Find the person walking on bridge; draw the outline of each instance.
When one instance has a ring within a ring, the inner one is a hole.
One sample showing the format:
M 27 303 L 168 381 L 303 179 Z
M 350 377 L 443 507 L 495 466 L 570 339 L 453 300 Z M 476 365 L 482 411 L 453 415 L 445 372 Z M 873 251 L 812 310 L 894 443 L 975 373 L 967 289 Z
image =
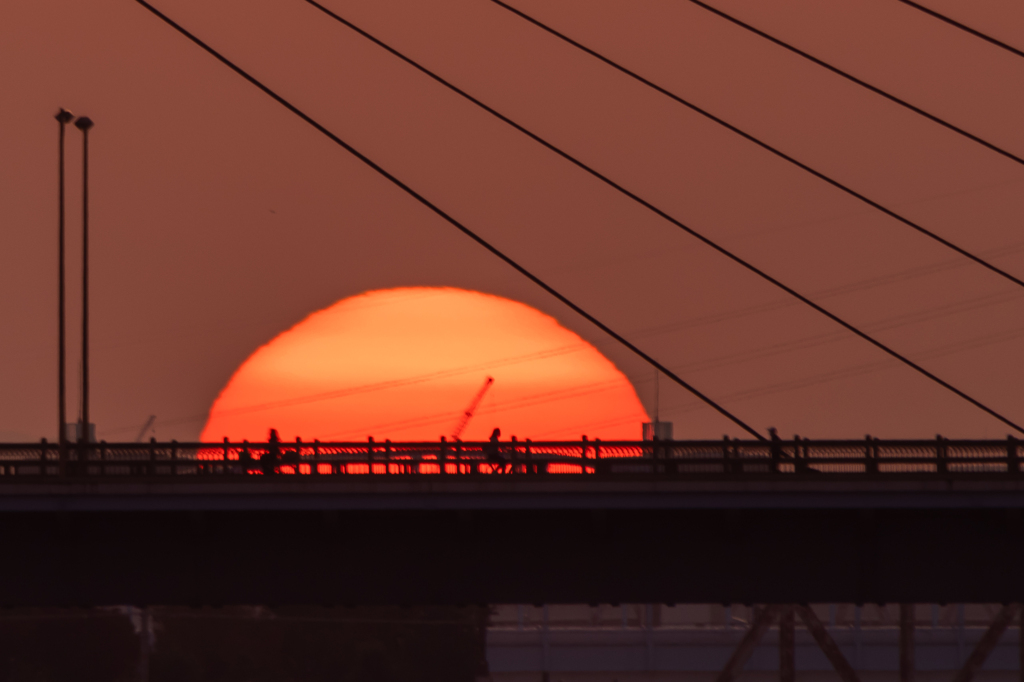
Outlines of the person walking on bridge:
M 280 459 L 280 439 L 277 430 L 272 428 L 269 434 L 269 446 L 267 451 L 261 456 L 260 462 L 263 475 L 272 475 L 276 473 L 277 465 Z
M 505 463 L 500 451 L 499 440 L 501 433 L 500 428 L 494 428 L 490 436 L 489 442 L 485 449 L 487 460 L 491 468 L 491 473 L 503 473 Z

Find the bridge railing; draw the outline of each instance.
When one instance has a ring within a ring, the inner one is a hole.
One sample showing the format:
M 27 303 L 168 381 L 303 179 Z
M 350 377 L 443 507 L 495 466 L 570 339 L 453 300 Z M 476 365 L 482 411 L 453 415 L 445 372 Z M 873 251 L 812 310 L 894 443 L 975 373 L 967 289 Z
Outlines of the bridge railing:
M 425 442 L 368 441 L 339 443 L 303 442 L 259 443 L 237 442 L 209 443 L 71 443 L 63 454 L 53 442 L 0 444 L 0 479 L 5 480 L 58 476 L 174 476 L 272 474 L 361 475 L 571 475 L 687 477 L 745 477 L 799 475 L 864 476 L 918 475 L 934 476 L 1011 475 L 1021 474 L 1020 442 L 1012 437 L 1005 440 L 880 440 L 869 437 L 862 440 L 817 440 L 803 439 L 760 441 L 726 439 L 714 441 L 581 441 Z

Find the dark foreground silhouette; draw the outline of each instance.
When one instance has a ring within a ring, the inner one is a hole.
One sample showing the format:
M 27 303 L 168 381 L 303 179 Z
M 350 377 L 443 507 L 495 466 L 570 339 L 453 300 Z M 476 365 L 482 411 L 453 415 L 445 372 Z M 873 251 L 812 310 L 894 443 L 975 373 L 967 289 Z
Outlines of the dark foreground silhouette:
M 0 682 L 133 682 L 147 677 L 152 682 L 318 682 L 322 681 L 397 682 L 434 681 L 469 682 L 486 673 L 485 647 L 486 607 L 251 608 L 247 607 L 191 609 L 151 607 L 154 625 L 152 649 L 148 657 L 148 675 L 142 658 L 145 647 L 127 615 L 110 611 L 62 609 L 0 611 Z

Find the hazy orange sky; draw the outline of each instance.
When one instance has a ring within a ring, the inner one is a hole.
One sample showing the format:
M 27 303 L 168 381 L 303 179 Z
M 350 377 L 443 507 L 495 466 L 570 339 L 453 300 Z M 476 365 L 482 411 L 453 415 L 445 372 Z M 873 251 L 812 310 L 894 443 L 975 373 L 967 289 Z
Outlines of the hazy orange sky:
M 130 439 L 152 413 L 158 438 L 196 439 L 216 396 L 252 351 L 315 311 L 365 290 L 403 286 L 454 286 L 491 293 L 533 305 L 595 345 L 630 377 L 649 411 L 653 411 L 653 371 L 129 0 L 6 0 L 0 4 L 0 387 L 0 439 L 55 437 L 56 110 L 60 105 L 93 118 L 93 412 L 101 439 Z M 757 428 L 811 436 L 1004 436 L 1007 428 L 818 316 L 298 0 L 157 0 L 155 4 Z M 1024 292 L 527 24 L 486 0 L 325 0 L 327 5 L 786 282 L 821 302 L 1011 418 L 1024 419 L 1020 387 L 1024 381 Z M 514 4 L 1021 277 L 1024 273 L 1024 168 L 937 127 L 681 0 L 516 0 Z M 891 0 L 782 0 L 770 3 L 713 0 L 714 4 L 1012 150 L 1024 155 L 1024 61 Z M 1024 47 L 1024 6 L 1019 2 L 928 0 L 928 6 Z M 663 380 L 661 410 L 681 438 L 740 435 L 739 429 Z M 73 131 L 69 148 L 71 301 L 77 303 L 79 136 Z M 72 305 L 70 347 L 77 347 L 77 305 Z M 69 358 L 70 386 L 77 385 L 77 355 Z

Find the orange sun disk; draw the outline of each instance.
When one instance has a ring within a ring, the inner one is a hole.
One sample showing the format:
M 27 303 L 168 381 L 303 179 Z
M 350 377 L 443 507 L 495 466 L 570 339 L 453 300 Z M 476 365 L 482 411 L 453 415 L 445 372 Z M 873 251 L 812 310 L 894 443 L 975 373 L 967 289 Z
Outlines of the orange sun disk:
M 352 441 L 374 436 L 377 440 L 432 441 L 451 434 L 488 377 L 495 378 L 461 435 L 462 440 L 486 440 L 493 428 L 500 428 L 504 438 L 577 439 L 583 434 L 608 440 L 639 438 L 640 424 L 649 419 L 629 379 L 594 347 L 550 317 L 520 302 L 463 289 L 414 287 L 373 291 L 347 298 L 311 315 L 255 351 L 236 371 L 213 404 L 200 439 L 209 442 L 223 439 L 265 441 L 272 427 L 286 440 Z

